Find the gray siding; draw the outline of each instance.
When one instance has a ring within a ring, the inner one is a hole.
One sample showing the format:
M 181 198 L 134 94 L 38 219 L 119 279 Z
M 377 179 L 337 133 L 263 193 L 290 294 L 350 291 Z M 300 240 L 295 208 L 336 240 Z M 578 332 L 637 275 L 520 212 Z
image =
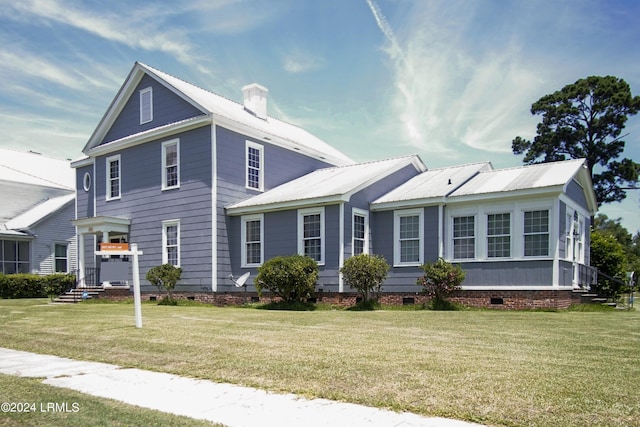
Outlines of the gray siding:
M 466 276 L 463 286 L 551 286 L 553 282 L 553 260 L 524 260 L 522 261 L 488 262 L 465 262 L 459 263 L 465 272 Z
M 102 143 L 113 141 L 131 135 L 164 125 L 204 114 L 192 105 L 146 74 L 141 80 L 122 110 L 107 133 Z M 152 87 L 153 117 L 152 121 L 144 124 L 140 124 L 140 112 L 139 91 L 148 87 Z
M 32 227 L 30 231 L 38 237 L 32 241 L 32 268 L 36 274 L 50 274 L 55 272 L 54 255 L 55 244 L 63 244 L 67 245 L 68 254 L 67 263 L 68 272 L 74 272 L 77 267 L 77 254 L 75 234 L 75 227 L 70 223 L 74 218 L 75 209 L 73 201 L 59 210 Z
M 245 163 L 247 139 L 263 146 L 265 191 L 318 169 L 330 166 L 326 163 L 310 158 L 299 153 L 276 146 L 266 141 L 261 141 L 216 125 L 217 203 L 217 222 L 218 292 L 226 292 L 235 290 L 228 276 L 232 274 L 237 276 L 248 270 L 240 268 L 240 219 L 227 218 L 224 207 L 230 204 L 258 194 L 260 192 L 246 188 Z M 265 260 L 277 255 L 290 255 L 297 252 L 297 240 L 286 233 L 275 238 L 275 243 L 271 243 L 272 232 L 267 239 L 266 234 L 271 227 L 285 227 L 278 218 L 286 213 L 265 215 L 265 239 Z M 286 246 L 285 238 L 290 239 L 289 245 L 293 245 L 292 251 L 281 252 L 281 244 Z M 293 227 L 293 236 L 297 234 L 296 224 L 297 212 L 292 210 L 293 222 L 289 224 Z M 249 283 L 253 284 L 253 272 Z
M 97 215 L 119 216 L 131 219 L 130 242 L 137 244 L 144 254 L 140 259 L 141 283 L 145 290 L 155 290 L 144 278 L 149 268 L 162 263 L 162 220 L 180 220 L 180 240 L 182 279 L 176 290 L 181 291 L 191 291 L 211 289 L 212 236 L 211 227 L 212 185 L 210 126 L 205 126 L 172 137 L 143 144 L 121 152 L 121 200 L 105 201 L 106 182 L 105 157 L 97 157 L 96 164 Z M 162 142 L 176 137 L 180 137 L 180 188 L 161 191 L 162 170 L 161 166 Z
M 575 202 L 581 207 L 586 210 L 589 210 L 584 190 L 574 179 L 569 184 L 567 188 L 566 195 L 570 198 Z
M 93 165 L 89 165 L 81 168 L 76 169 L 76 199 L 77 207 L 76 218 L 80 219 L 92 217 L 94 216 L 94 200 L 95 178 L 93 175 Z M 84 191 L 84 176 L 88 173 L 91 178 L 91 186 L 88 191 Z
M 567 238 L 566 240 L 567 232 L 566 217 L 567 207 L 564 202 L 560 201 L 559 204 L 558 222 L 559 226 L 558 235 L 559 238 L 558 243 L 559 258 L 566 258 L 567 252 Z

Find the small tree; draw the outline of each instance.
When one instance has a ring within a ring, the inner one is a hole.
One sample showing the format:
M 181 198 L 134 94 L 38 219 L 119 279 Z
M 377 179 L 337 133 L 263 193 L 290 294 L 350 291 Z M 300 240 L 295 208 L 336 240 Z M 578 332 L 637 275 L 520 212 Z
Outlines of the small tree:
M 455 291 L 460 289 L 460 285 L 463 281 L 465 277 L 465 273 L 460 266 L 449 263 L 440 257 L 436 262 L 423 264 L 419 267 L 425 272 L 423 276 L 417 280 L 417 285 L 422 287 L 427 296 L 432 299 L 432 307 L 445 307 L 449 305 L 447 300 Z
M 170 264 L 165 264 L 153 267 L 146 273 L 146 279 L 155 286 L 158 287 L 159 291 L 166 290 L 167 292 L 167 299 L 169 302 L 173 301 L 173 290 L 181 277 L 182 271 L 181 267 L 176 267 Z
M 387 276 L 390 267 L 384 258 L 377 255 L 360 254 L 351 257 L 346 260 L 340 271 L 342 273 L 345 284 L 357 290 L 362 296 L 364 302 L 369 301 L 370 296 L 375 300 L 378 300 L 382 285 Z
M 591 244 L 590 249 L 591 265 L 596 267 L 604 275 L 599 275 L 597 284 L 591 286 L 591 289 L 604 297 L 616 299 L 623 290 L 623 283 L 625 280 L 625 254 L 623 245 L 618 242 L 614 236 L 600 230 L 593 230 L 591 233 Z M 619 280 L 611 280 L 604 276 L 605 275 Z
M 264 289 L 273 292 L 287 302 L 296 302 L 310 296 L 314 293 L 315 287 L 319 274 L 317 262 L 313 259 L 309 257 L 300 255 L 293 255 L 291 256 L 281 256 L 275 257 L 265 262 L 258 269 L 258 274 L 254 282 L 257 292 L 261 296 Z

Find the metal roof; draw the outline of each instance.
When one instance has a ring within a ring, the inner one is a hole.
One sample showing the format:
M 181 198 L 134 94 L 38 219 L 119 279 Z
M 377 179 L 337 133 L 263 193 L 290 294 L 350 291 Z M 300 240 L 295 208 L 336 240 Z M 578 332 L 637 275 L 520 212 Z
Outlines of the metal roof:
M 371 203 L 373 209 L 382 209 L 415 204 L 423 204 L 431 199 L 440 200 L 459 187 L 481 171 L 491 170 L 493 165 L 489 162 L 476 163 L 428 170 L 415 177 Z
M 4 148 L 0 148 L 0 181 L 7 181 L 39 186 L 71 190 L 75 190 L 75 172 L 70 166 L 70 161 L 51 158 L 37 153 L 29 152 L 22 152 Z
M 544 163 L 497 170 L 481 171 L 471 180 L 453 192 L 449 197 L 484 195 L 490 193 L 502 193 L 523 190 L 539 189 L 553 187 L 562 187 L 572 180 L 585 165 L 585 159 L 577 159 L 557 162 Z
M 68 204 L 75 200 L 75 193 L 53 198 L 46 200 L 21 214 L 8 221 L 4 224 L 7 229 L 14 230 L 24 230 L 31 227 Z
M 281 185 L 273 189 L 240 202 L 227 206 L 227 213 L 236 215 L 256 211 L 272 210 L 343 201 L 347 201 L 356 192 L 389 175 L 407 166 L 412 165 L 419 171 L 427 169 L 417 155 L 412 155 L 379 161 L 336 167 L 320 169 Z
M 332 146 L 298 126 L 270 117 L 263 119 L 257 117 L 245 109 L 243 104 L 238 103 L 199 87 L 142 63 L 136 62 L 125 82 L 92 136 L 82 152 L 89 154 L 102 143 L 102 139 L 111 125 L 133 89 L 137 84 L 144 74 L 148 74 L 205 113 L 214 116 L 214 120 L 237 125 L 252 132 L 256 138 L 268 141 L 276 145 L 280 145 L 293 150 L 297 150 L 333 165 L 343 165 L 354 164 L 353 160 Z

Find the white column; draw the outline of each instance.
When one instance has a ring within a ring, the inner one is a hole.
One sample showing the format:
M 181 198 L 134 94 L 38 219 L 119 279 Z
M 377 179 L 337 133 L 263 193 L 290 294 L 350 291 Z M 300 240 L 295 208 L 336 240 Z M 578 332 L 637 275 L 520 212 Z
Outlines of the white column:
M 77 283 L 79 287 L 86 287 L 85 278 L 85 251 L 84 234 L 77 234 L 77 256 L 78 270 Z

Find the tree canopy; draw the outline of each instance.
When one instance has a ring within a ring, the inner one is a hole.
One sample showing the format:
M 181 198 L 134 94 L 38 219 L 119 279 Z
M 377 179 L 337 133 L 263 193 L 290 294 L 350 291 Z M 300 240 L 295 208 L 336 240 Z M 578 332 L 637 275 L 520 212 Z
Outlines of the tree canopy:
M 629 85 L 622 79 L 611 76 L 591 76 L 577 81 L 551 94 L 544 96 L 532 105 L 530 113 L 542 116 L 542 120 L 537 126 L 537 134 L 532 142 L 519 136 L 512 141 L 512 152 L 517 155 L 526 154 L 522 162 L 529 164 L 558 161 L 568 159 L 585 158 L 593 181 L 595 191 L 599 205 L 610 202 L 623 200 L 626 196 L 624 188 L 637 186 L 640 165 L 629 158 L 620 158 L 625 148 L 622 132 L 628 117 L 637 114 L 640 109 L 640 96 L 633 97 Z

